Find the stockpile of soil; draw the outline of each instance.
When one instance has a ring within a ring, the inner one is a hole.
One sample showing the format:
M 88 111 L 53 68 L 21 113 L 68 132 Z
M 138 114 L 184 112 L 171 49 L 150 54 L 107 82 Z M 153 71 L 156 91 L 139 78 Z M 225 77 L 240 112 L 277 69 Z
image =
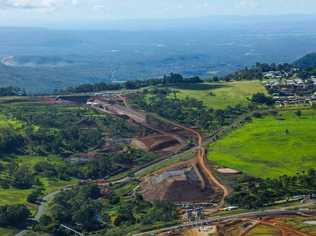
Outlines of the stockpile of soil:
M 170 201 L 173 202 L 205 202 L 210 200 L 210 196 L 212 196 L 213 192 L 211 188 L 209 187 L 204 190 L 201 189 L 200 186 L 195 183 L 187 181 L 175 181 L 167 188 L 164 196 L 164 200 Z
M 192 166 L 178 166 L 173 168 L 162 171 L 151 176 L 147 177 L 142 181 L 141 186 L 141 193 L 146 200 L 151 201 L 162 200 L 166 201 L 175 202 L 195 202 L 193 203 L 206 202 L 212 200 L 216 195 L 210 185 L 208 185 L 203 189 L 202 189 L 200 180 Z

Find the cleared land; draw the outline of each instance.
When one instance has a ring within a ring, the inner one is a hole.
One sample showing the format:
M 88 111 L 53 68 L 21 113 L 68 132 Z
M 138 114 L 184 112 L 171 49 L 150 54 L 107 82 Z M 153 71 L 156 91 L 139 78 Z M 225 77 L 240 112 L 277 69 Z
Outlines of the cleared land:
M 261 82 L 257 81 L 241 81 L 239 82 L 234 82 L 212 83 L 196 84 L 182 85 L 178 85 L 174 87 L 178 92 L 177 95 L 178 98 L 183 99 L 187 97 L 191 97 L 201 101 L 209 108 L 220 109 L 226 108 L 228 106 L 234 106 L 240 104 L 245 104 L 249 102 L 247 98 L 251 97 L 255 93 L 261 92 L 265 93 L 266 91 L 264 87 Z
M 249 175 L 266 178 L 271 177 L 277 177 L 285 174 L 289 175 L 293 175 L 299 171 L 305 171 L 316 166 L 316 110 L 303 110 L 301 116 L 296 115 L 294 111 L 284 111 L 275 116 L 267 116 L 263 118 L 256 118 L 251 122 L 239 129 L 234 131 L 221 140 L 209 146 L 209 150 L 208 159 L 222 166 L 233 168 L 241 171 Z
M 308 234 L 314 236 L 316 235 L 316 225 L 310 224 L 307 223 L 310 222 L 316 221 L 316 217 L 307 218 L 305 217 L 294 217 L 290 218 L 280 219 L 281 222 L 290 226 L 295 229 Z

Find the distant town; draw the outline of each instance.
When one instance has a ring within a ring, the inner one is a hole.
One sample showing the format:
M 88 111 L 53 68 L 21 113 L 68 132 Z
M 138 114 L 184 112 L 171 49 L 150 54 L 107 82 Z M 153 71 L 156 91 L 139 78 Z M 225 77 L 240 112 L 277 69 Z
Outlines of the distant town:
M 316 101 L 316 76 L 312 76 L 306 79 L 299 78 L 295 73 L 295 68 L 291 72 L 277 71 L 270 71 L 262 74 L 264 79 L 265 79 L 264 84 L 269 93 L 273 96 L 273 100 L 274 100 L 276 104 L 283 106 L 289 104 L 308 104 L 313 105 Z

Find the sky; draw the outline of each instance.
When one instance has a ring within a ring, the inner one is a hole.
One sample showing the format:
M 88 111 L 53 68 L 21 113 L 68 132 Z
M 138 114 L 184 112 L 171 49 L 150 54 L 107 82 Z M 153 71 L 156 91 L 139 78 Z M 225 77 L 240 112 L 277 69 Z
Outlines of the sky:
M 0 0 L 0 26 L 18 26 L 41 27 L 50 26 L 61 27 L 64 25 L 76 25 L 103 24 L 107 22 L 121 20 L 158 19 L 189 18 L 218 15 L 280 15 L 299 14 L 316 15 L 316 0 Z

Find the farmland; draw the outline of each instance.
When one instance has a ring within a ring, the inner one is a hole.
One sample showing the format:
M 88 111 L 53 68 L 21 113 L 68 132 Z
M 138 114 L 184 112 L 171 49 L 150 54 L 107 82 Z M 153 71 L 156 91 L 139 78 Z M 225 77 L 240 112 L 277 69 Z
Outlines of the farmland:
M 239 104 L 246 104 L 249 102 L 247 98 L 251 97 L 254 94 L 260 92 L 265 92 L 264 86 L 258 81 L 241 81 L 239 82 L 231 82 L 213 83 L 197 84 L 183 85 L 179 85 L 174 87 L 178 92 L 177 97 L 181 99 L 188 97 L 191 97 L 203 102 L 205 106 L 209 108 L 218 109 L 223 109 L 229 106 L 235 106 Z
M 316 136 L 316 111 L 312 110 L 304 110 L 299 116 L 293 111 L 285 111 L 281 112 L 277 115 L 270 115 L 263 118 L 256 118 L 251 122 L 239 129 L 234 131 L 221 140 L 209 146 L 209 150 L 208 159 L 216 164 L 237 169 L 251 176 L 267 178 L 274 178 L 283 175 L 293 175 L 300 171 L 303 171 L 315 167 L 316 163 L 316 156 L 315 158 L 316 148 L 315 142 Z

